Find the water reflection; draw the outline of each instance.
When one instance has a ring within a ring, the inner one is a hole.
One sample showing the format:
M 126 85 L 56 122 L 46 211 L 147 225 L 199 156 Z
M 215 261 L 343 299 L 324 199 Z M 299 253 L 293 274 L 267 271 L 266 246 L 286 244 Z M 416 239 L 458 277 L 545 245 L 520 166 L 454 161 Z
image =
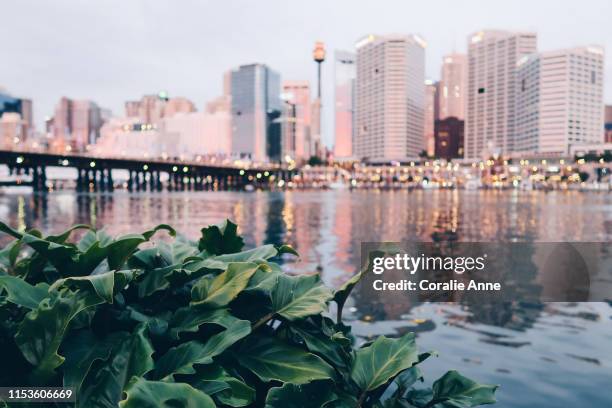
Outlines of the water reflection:
M 338 286 L 354 273 L 360 263 L 360 242 L 386 241 L 533 242 L 591 241 L 612 242 L 612 195 L 600 193 L 430 190 L 402 191 L 372 191 L 278 192 L 201 192 L 85 194 L 59 192 L 42 196 L 14 193 L 0 195 L 0 220 L 19 228 L 35 227 L 45 231 L 57 231 L 76 223 L 86 223 L 105 228 L 114 235 L 146 229 L 158 223 L 168 223 L 191 238 L 197 238 L 202 227 L 229 217 L 237 222 L 248 245 L 291 243 L 302 254 L 299 261 L 287 260 L 284 266 L 289 273 L 320 272 L 327 285 Z M 425 363 L 429 378 L 443 374 L 444 369 L 454 367 L 479 380 L 501 384 L 499 407 L 612 406 L 612 396 L 604 391 L 612 381 L 612 358 L 609 351 L 612 340 L 612 303 L 581 303 L 543 304 L 516 301 L 486 302 L 467 298 L 450 304 L 421 304 L 403 294 L 375 292 L 366 285 L 360 285 L 346 307 L 346 317 L 354 320 L 356 334 L 365 337 L 381 334 L 397 335 L 407 331 L 417 331 L 421 348 L 440 350 L 441 356 Z M 526 285 L 534 280 L 536 269 L 533 260 L 545 256 L 536 252 L 512 256 L 524 275 L 514 278 Z M 520 285 L 517 290 L 534 290 Z M 6 237 L 0 237 L 0 244 L 6 242 Z

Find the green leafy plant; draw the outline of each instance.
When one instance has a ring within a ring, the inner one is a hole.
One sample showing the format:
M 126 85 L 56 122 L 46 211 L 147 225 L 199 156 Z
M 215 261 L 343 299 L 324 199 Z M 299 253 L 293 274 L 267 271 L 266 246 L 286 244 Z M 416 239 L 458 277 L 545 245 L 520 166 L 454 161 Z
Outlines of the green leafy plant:
M 19 232 L 0 222 L 0 231 L 16 238 L 0 251 L 0 382 L 3 386 L 66 386 L 75 389 L 78 407 L 193 407 L 340 408 L 471 407 L 494 402 L 495 386 L 478 384 L 451 370 L 428 389 L 418 384 L 423 379 L 419 364 L 433 353 L 418 353 L 413 333 L 394 339 L 382 336 L 369 344 L 358 347 L 349 327 L 342 322 L 342 307 L 362 274 L 357 275 L 336 292 L 326 287 L 317 275 L 288 276 L 271 259 L 287 254 L 298 255 L 290 246 L 275 247 L 270 244 L 245 251 L 236 226 L 228 220 L 219 226 L 204 228 L 198 243 L 175 236 L 174 229 L 164 224 L 146 232 L 114 238 L 81 224 L 59 235 L 44 237 L 38 230 Z M 150 239 L 162 229 L 175 238 L 154 243 Z M 337 319 L 330 318 L 326 313 L 330 302 L 337 302 Z M 74 230 L 85 230 L 80 239 L 71 240 Z

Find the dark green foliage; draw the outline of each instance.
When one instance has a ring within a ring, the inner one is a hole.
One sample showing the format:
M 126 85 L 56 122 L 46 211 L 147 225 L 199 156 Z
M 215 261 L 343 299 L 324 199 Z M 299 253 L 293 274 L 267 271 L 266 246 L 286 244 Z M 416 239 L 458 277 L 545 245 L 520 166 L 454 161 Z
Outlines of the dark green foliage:
M 3 386 L 67 386 L 75 388 L 79 407 L 196 407 L 337 408 L 470 407 L 494 402 L 495 386 L 477 384 L 451 370 L 433 384 L 432 389 L 413 388 L 423 377 L 418 365 L 432 353 L 418 354 L 413 333 L 396 339 L 380 337 L 365 347 L 357 348 L 349 327 L 342 323 L 341 309 L 362 274 L 357 275 L 336 292 L 324 286 L 317 275 L 288 276 L 270 259 L 285 254 L 298 255 L 291 247 L 268 245 L 245 251 L 235 224 L 229 221 L 203 229 L 198 243 L 181 238 L 155 243 L 149 241 L 159 229 L 175 235 L 173 228 L 163 225 L 142 233 L 114 238 L 85 226 L 77 226 L 59 235 L 45 237 L 38 231 L 18 232 L 0 222 L 0 230 L 16 239 L 0 251 L 0 381 Z M 330 301 L 337 302 L 339 312 L 336 322 L 326 315 Z M 76 229 L 86 229 L 78 241 L 69 239 Z

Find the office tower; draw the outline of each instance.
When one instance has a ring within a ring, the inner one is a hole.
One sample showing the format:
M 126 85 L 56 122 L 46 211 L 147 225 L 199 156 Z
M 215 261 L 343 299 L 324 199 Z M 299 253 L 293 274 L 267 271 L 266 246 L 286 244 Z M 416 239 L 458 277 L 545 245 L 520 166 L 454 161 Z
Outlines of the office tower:
M 355 101 L 355 142 L 354 151 L 357 158 L 373 162 L 405 161 L 415 159 L 424 148 L 423 144 L 425 92 L 424 81 L 425 51 L 426 43 L 417 35 L 396 35 L 378 36 L 370 35 L 357 42 Z
M 284 107 L 285 117 L 290 120 L 283 120 L 283 131 L 282 154 L 283 160 L 288 155 L 292 160 L 301 161 L 307 160 L 311 155 L 310 143 L 311 117 L 310 87 L 309 81 L 283 81 L 282 88 L 282 93 L 285 105 Z
M 435 82 L 430 80 L 425 80 L 425 102 L 424 125 L 424 149 L 427 157 L 433 157 L 435 150 L 435 122 L 439 117 L 439 82 Z
M 232 125 L 232 149 L 234 154 L 257 161 L 265 161 L 269 158 L 278 159 L 280 155 L 280 124 L 274 121 L 281 115 L 282 105 L 280 97 L 280 75 L 263 64 L 252 64 L 241 66 L 231 72 L 231 103 Z
M 125 104 L 125 116 L 129 118 L 139 117 L 139 113 L 140 101 L 126 101 Z
M 15 149 L 19 150 L 27 138 L 28 126 L 19 113 L 15 112 L 3 112 L 0 117 L 0 148 L 8 150 Z
M 470 36 L 468 42 L 468 75 L 465 140 L 465 157 L 471 159 L 480 159 L 492 156 L 509 154 L 514 148 L 516 109 L 516 64 L 522 57 L 537 52 L 537 37 L 535 33 L 523 32 L 492 31 L 480 31 Z
M 435 157 L 448 160 L 459 158 L 463 158 L 464 151 L 464 121 L 453 116 L 442 119 L 435 120 Z
M 355 54 L 351 52 L 336 50 L 334 54 L 334 65 L 335 115 L 335 132 L 334 155 L 336 159 L 344 159 L 353 157 L 354 101 L 354 92 L 356 73 Z
M 612 105 L 606 105 L 605 108 L 605 139 L 605 143 L 612 143 Z
M 515 151 L 519 154 L 539 153 L 554 155 L 569 155 L 571 147 L 584 144 L 595 144 L 603 142 L 602 128 L 604 123 L 603 82 L 603 73 L 604 53 L 602 48 L 594 46 L 567 49 L 543 52 L 522 58 L 518 64 L 516 88 L 517 98 L 516 131 Z
M 56 146 L 60 145 L 64 148 L 68 147 L 70 150 L 81 151 L 86 150 L 87 146 L 95 143 L 100 135 L 100 129 L 103 123 L 101 110 L 97 104 L 88 100 L 72 100 L 63 96 L 56 107 L 53 122 L 53 136 Z
M 25 126 L 25 133 L 21 135 L 21 139 L 27 138 L 28 134 L 34 129 L 33 118 L 33 114 L 32 101 L 29 99 L 13 97 L 4 90 L 0 90 L 0 118 L 5 113 L 16 113 L 20 115 L 21 121 L 21 126 Z M 15 119 L 12 114 L 13 119 L 11 121 Z
M 167 93 L 165 91 L 161 91 L 157 94 L 144 95 L 140 100 L 134 101 L 129 101 L 125 102 L 125 111 L 126 117 L 137 117 L 144 124 L 157 124 L 164 116 L 164 109 L 169 100 Z
M 196 110 L 194 103 L 188 99 L 183 97 L 175 97 L 169 99 L 166 103 L 164 107 L 163 113 L 163 117 L 171 117 L 178 113 L 188 113 L 195 112 Z
M 463 120 L 465 116 L 465 95 L 467 84 L 467 56 L 464 54 L 453 53 L 444 57 L 441 69 L 441 73 L 439 85 L 439 118 L 444 119 L 450 117 L 454 117 Z

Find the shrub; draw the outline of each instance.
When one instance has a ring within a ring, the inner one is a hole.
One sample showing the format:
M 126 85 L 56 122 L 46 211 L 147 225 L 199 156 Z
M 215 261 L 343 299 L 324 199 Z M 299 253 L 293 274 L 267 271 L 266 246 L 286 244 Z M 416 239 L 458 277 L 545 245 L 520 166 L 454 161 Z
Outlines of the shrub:
M 357 348 L 349 326 L 342 323 L 341 312 L 348 295 L 360 278 L 360 273 L 335 292 L 324 286 L 317 275 L 288 276 L 270 259 L 285 254 L 298 255 L 291 247 L 266 245 L 245 251 L 236 226 L 228 220 L 220 226 L 205 227 L 198 243 L 179 238 L 153 244 L 150 237 L 164 229 L 174 238 L 176 232 L 165 224 L 140 234 L 130 234 L 115 239 L 103 232 L 80 224 L 61 234 L 44 237 L 37 229 L 21 233 L 0 222 L 0 230 L 16 238 L 0 252 L 0 384 L 7 386 L 66 386 L 75 389 L 79 407 L 260 407 L 275 408 L 366 407 L 389 408 L 412 407 L 470 407 L 494 402 L 495 386 L 478 384 L 450 370 L 429 389 L 417 386 L 423 375 L 418 365 L 433 353 L 418 353 L 413 333 L 394 339 L 381 336 L 371 343 Z M 336 322 L 326 314 L 329 302 L 337 302 L 338 318 Z M 81 238 L 73 242 L 70 237 L 77 228 L 85 230 Z

